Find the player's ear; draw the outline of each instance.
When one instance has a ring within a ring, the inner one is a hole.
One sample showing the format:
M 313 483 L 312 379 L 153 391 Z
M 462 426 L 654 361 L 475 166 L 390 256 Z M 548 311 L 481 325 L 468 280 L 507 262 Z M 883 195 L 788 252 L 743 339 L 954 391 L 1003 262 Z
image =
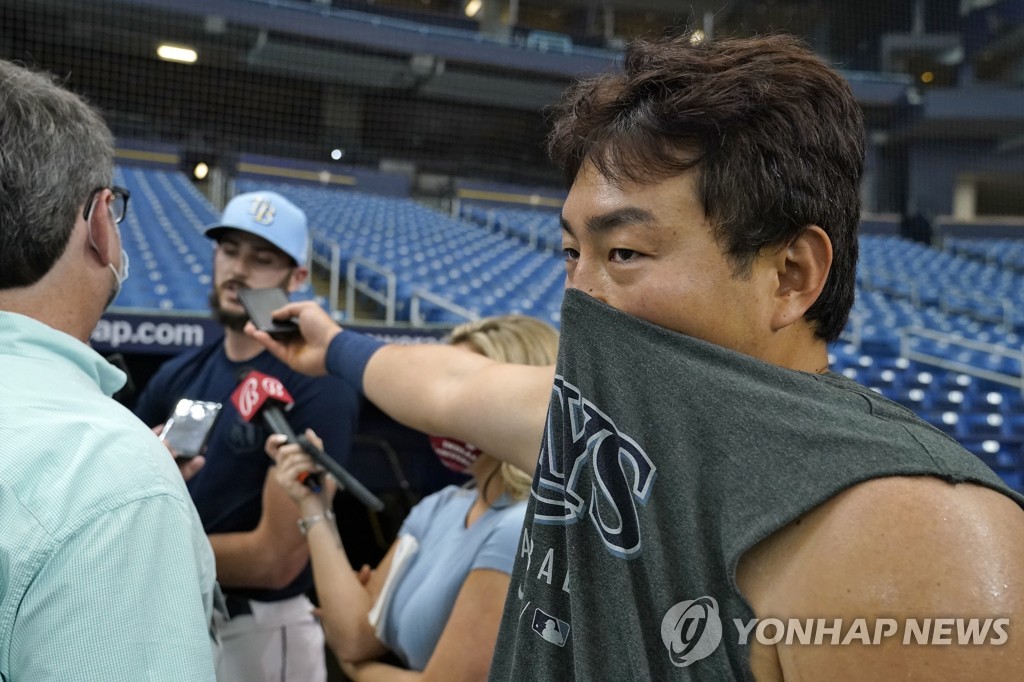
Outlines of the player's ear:
M 779 251 L 773 258 L 778 276 L 778 287 L 775 292 L 772 319 L 772 330 L 777 331 L 803 318 L 804 313 L 819 297 L 830 272 L 833 255 L 831 241 L 822 228 L 812 224 L 804 230 L 794 242 Z
M 305 267 L 299 266 L 292 270 L 292 272 L 288 287 L 289 293 L 297 291 L 307 280 L 309 276 L 309 269 Z

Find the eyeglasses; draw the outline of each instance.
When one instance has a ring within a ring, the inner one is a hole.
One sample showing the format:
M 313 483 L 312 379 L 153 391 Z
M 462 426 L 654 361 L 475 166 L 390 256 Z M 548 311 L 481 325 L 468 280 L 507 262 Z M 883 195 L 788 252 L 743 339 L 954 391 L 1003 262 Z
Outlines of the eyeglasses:
M 118 186 L 112 186 L 110 187 L 98 187 L 91 192 L 86 202 L 83 217 L 86 221 L 89 219 L 96 195 L 105 189 L 110 189 L 114 200 L 110 204 L 110 211 L 114 222 L 118 224 L 122 222 L 125 217 L 130 196 L 129 190 Z

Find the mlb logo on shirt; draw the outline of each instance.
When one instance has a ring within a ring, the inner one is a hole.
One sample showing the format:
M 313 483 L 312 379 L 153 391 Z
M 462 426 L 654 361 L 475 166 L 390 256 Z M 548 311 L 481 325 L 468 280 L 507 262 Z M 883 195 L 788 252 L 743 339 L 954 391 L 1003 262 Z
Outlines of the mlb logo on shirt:
M 533 631 L 548 642 L 558 645 L 560 647 L 564 646 L 568 638 L 570 627 L 569 623 L 563 621 L 550 615 L 538 608 L 535 611 L 532 627 Z

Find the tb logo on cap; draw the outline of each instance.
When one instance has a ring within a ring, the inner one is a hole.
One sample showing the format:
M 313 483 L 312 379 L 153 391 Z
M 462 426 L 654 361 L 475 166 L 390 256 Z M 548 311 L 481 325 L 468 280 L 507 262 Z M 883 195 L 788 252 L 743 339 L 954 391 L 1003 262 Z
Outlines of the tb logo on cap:
M 250 207 L 249 212 L 252 216 L 255 222 L 264 225 L 269 225 L 273 223 L 275 217 L 276 211 L 271 201 L 263 197 L 256 197 L 253 201 Z

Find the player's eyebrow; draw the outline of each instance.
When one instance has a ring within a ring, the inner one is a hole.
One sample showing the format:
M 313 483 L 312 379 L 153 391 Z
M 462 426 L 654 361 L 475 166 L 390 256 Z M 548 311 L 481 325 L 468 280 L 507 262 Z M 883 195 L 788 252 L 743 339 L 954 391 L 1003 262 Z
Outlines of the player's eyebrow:
M 606 232 L 627 224 L 654 225 L 656 221 L 654 214 L 648 210 L 638 207 L 624 207 L 599 215 L 589 217 L 585 222 L 586 229 L 592 233 Z M 563 215 L 559 217 L 562 230 L 570 234 L 574 234 L 573 228 Z

